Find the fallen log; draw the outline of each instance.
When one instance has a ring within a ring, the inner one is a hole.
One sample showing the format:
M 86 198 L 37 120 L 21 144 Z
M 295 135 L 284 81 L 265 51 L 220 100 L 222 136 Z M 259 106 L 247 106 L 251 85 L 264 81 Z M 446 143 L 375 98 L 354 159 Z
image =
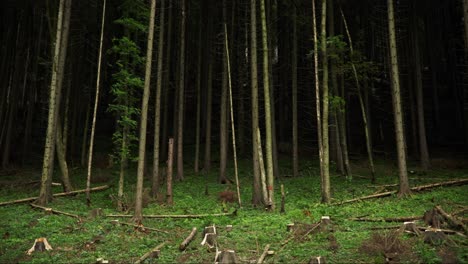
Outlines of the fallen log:
M 237 215 L 237 209 L 232 212 L 228 213 L 208 214 L 188 215 L 144 215 L 141 217 L 146 218 L 200 218 L 209 217 L 226 216 Z M 134 216 L 132 215 L 123 215 L 117 214 L 119 215 L 106 215 L 106 217 L 126 218 L 130 218 Z
M 460 180 L 456 180 L 452 181 L 442 182 L 430 184 L 425 185 L 417 186 L 410 188 L 411 191 L 420 191 L 433 188 L 446 186 L 461 185 L 468 184 L 468 179 L 462 179 Z M 382 193 L 375 194 L 361 197 L 348 200 L 336 203 L 333 203 L 333 205 L 341 205 L 369 199 L 386 197 L 396 193 L 398 192 L 395 189 L 394 191 L 390 191 Z
M 159 257 L 160 249 L 168 242 L 163 242 L 148 252 L 146 253 L 135 262 L 135 264 L 137 264 L 141 263 L 145 260 L 150 257 L 153 258 L 157 258 Z
M 183 251 L 189 244 L 193 239 L 197 232 L 197 228 L 195 227 L 194 227 L 189 235 L 179 246 L 179 250 Z
M 264 260 L 268 253 L 269 247 L 270 249 L 270 244 L 267 244 L 265 247 L 263 252 L 259 259 L 258 258 L 257 264 L 262 264 Z
M 38 197 L 28 197 L 30 198 L 25 198 L 11 201 L 1 202 L 0 205 L 1 206 L 13 204 L 24 203 L 28 202 L 32 202 L 38 199 Z M 53 194 L 53 197 L 56 197 L 69 196 L 86 192 L 86 189 L 82 189 L 82 190 L 71 191 L 69 192 L 65 192 Z M 108 184 L 103 186 L 101 186 L 95 187 L 90 189 L 90 191 L 99 191 L 104 190 L 109 188 Z
M 437 212 L 439 213 L 450 222 L 450 224 L 454 226 L 455 227 L 460 228 L 465 232 L 463 233 L 468 234 L 468 230 L 466 226 L 460 221 L 453 217 L 447 213 L 439 206 L 435 206 L 435 210 L 439 211 Z
M 422 219 L 422 217 L 420 216 L 410 216 L 408 217 L 398 217 L 380 218 L 369 218 L 363 217 L 359 218 L 351 218 L 348 220 L 354 221 L 373 222 L 404 222 L 418 220 Z
M 141 231 L 149 230 L 151 231 L 160 232 L 168 234 L 170 233 L 167 231 L 154 228 L 148 227 L 141 225 L 133 224 L 131 223 L 121 222 L 117 220 L 114 220 L 110 222 L 116 225 L 120 225 L 118 224 L 129 226 L 136 228 Z
M 52 208 L 45 207 L 37 205 L 31 203 L 30 206 L 34 207 L 35 208 L 41 209 L 48 213 L 60 214 L 63 215 L 79 219 L 80 220 L 82 219 L 77 215 L 61 211 L 52 209 Z

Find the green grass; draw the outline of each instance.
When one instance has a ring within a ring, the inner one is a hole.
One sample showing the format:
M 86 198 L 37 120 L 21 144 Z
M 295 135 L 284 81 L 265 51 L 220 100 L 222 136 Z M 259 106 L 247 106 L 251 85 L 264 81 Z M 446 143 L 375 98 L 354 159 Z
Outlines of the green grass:
M 126 226 L 113 226 L 107 217 L 92 219 L 88 217 L 90 209 L 86 207 L 84 194 L 71 197 L 56 198 L 49 206 L 55 209 L 77 214 L 83 217 L 83 221 L 61 215 L 47 215 L 42 211 L 31 208 L 27 203 L 0 207 L 0 233 L 3 237 L 0 241 L 0 263 L 56 263 L 60 262 L 75 263 L 93 263 L 101 257 L 115 263 L 133 262 L 158 244 L 169 241 L 161 250 L 160 263 L 212 263 L 215 255 L 200 245 L 202 238 L 200 233 L 204 226 L 214 224 L 218 227 L 220 249 L 234 249 L 243 262 L 257 260 L 265 245 L 269 243 L 276 254 L 272 257 L 267 257 L 266 263 L 307 263 L 311 256 L 324 256 L 329 263 L 384 263 L 383 257 L 370 256 L 359 251 L 362 242 L 370 237 L 373 227 L 395 226 L 399 223 L 367 222 L 354 222 L 348 218 L 363 216 L 374 218 L 410 216 L 422 216 L 426 210 L 440 204 L 448 213 L 468 205 L 467 186 L 439 188 L 415 194 L 402 200 L 394 196 L 340 206 L 320 204 L 320 187 L 319 172 L 315 163 L 301 163 L 301 178 L 285 177 L 276 182 L 275 188 L 277 212 L 268 212 L 251 206 L 251 183 L 250 160 L 240 161 L 240 179 L 243 208 L 239 210 L 237 216 L 211 217 L 196 219 L 145 219 L 143 225 L 169 231 L 169 234 L 152 232 L 143 233 Z M 223 205 L 216 196 L 227 187 L 216 183 L 217 172 L 195 175 L 186 167 L 185 182 L 174 182 L 174 206 L 170 207 L 153 202 L 143 210 L 143 214 L 204 214 L 219 213 L 223 211 Z M 317 233 L 300 240 L 292 240 L 282 248 L 282 243 L 292 235 L 286 229 L 286 225 L 293 222 L 315 223 L 324 215 L 330 216 L 334 226 L 334 232 L 339 248 L 334 252 L 329 249 L 328 234 Z M 468 262 L 467 242 L 462 238 L 451 236 L 453 243 L 433 247 L 416 239 L 413 248 L 419 263 L 441 263 L 439 252 L 444 246 L 454 252 L 460 262 Z M 13 185 L 17 182 L 25 182 L 38 179 L 40 172 L 33 171 L 20 171 L 17 175 L 3 177 L 0 192 L 0 202 L 38 195 L 38 186 Z M 370 194 L 376 191 L 367 179 L 355 177 L 350 182 L 337 175 L 331 175 L 332 196 L 335 202 Z M 410 175 L 411 186 L 459 178 L 468 178 L 468 171 L 435 169 L 425 175 Z M 106 214 L 118 213 L 109 195 L 116 193 L 117 177 L 113 175 L 108 183 L 112 185 L 110 189 L 92 194 L 92 208 L 101 207 Z M 395 168 L 381 161 L 377 165 L 378 184 L 390 184 L 399 182 Z M 37 252 L 28 257 L 25 253 L 37 237 L 47 237 L 54 250 L 47 252 Z M 178 250 L 178 246 L 189 233 L 193 226 L 200 230 L 195 239 L 183 253 Z M 85 172 L 79 169 L 72 172 L 72 179 L 76 189 L 85 188 Z M 286 195 L 286 213 L 279 214 L 280 197 L 279 184 L 284 184 Z M 133 168 L 127 177 L 127 189 L 129 193 L 134 189 L 135 173 Z M 368 176 L 366 167 L 354 163 L 353 170 L 357 175 Z M 290 164 L 283 162 L 280 169 L 284 175 L 290 174 Z M 99 235 L 102 240 L 89 247 L 85 246 Z M 234 225 L 231 232 L 225 231 L 225 225 Z M 227 210 L 232 211 L 236 206 L 229 203 Z M 62 192 L 61 187 L 54 187 L 53 192 Z M 113 174 L 106 171 L 100 171 L 101 174 Z M 207 185 L 209 196 L 204 194 Z M 406 235 L 403 239 L 413 239 Z M 233 175 L 232 167 L 228 172 Z M 151 185 L 145 180 L 145 186 Z

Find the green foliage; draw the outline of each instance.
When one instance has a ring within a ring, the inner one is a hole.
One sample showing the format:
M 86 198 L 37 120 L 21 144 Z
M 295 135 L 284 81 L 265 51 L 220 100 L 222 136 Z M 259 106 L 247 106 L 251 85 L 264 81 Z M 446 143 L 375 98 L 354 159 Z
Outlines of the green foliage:
M 3 238 L 0 242 L 0 263 L 24 262 L 33 263 L 53 263 L 67 261 L 75 263 L 94 263 L 99 256 L 113 263 L 126 263 L 133 262 L 160 243 L 169 242 L 161 250 L 160 263 L 211 263 L 215 254 L 200 245 L 202 228 L 215 223 L 218 233 L 219 249 L 234 249 L 241 258 L 247 260 L 256 260 L 266 244 L 270 244 L 276 255 L 267 258 L 266 263 L 307 263 L 311 256 L 323 255 L 329 263 L 385 263 L 382 256 L 371 256 L 359 250 L 363 242 L 371 237 L 373 232 L 380 232 L 381 228 L 397 226 L 397 223 L 351 221 L 350 218 L 362 216 L 373 218 L 419 216 L 436 205 L 440 205 L 449 213 L 459 209 L 468 202 L 466 196 L 467 186 L 440 188 L 416 194 L 402 200 L 394 196 L 381 199 L 370 200 L 342 206 L 320 204 L 320 179 L 316 162 L 303 160 L 302 176 L 297 178 L 280 178 L 286 193 L 286 213 L 270 212 L 250 206 L 252 174 L 248 173 L 240 174 L 241 192 L 243 206 L 235 217 L 211 217 L 196 219 L 144 219 L 144 226 L 165 230 L 171 233 L 140 232 L 129 226 L 115 226 L 110 223 L 112 218 L 89 218 L 84 195 L 56 198 L 49 206 L 55 209 L 83 216 L 83 222 L 61 215 L 49 215 L 26 204 L 20 204 L 0 207 L 0 234 Z M 218 199 L 218 193 L 226 189 L 226 185 L 217 184 L 217 171 L 204 175 L 190 174 L 188 167 L 186 181 L 174 184 L 174 207 L 154 202 L 142 210 L 144 214 L 207 214 L 223 212 L 223 205 Z M 460 263 L 468 261 L 465 237 L 448 235 L 454 241 L 443 245 L 425 244 L 421 239 L 402 234 L 402 240 L 410 239 L 415 240 L 411 245 L 416 258 L 413 263 L 441 263 L 440 250 L 451 250 Z M 335 228 L 333 233 L 339 246 L 337 250 L 331 250 L 328 234 L 318 232 L 299 239 L 293 239 L 283 247 L 282 243 L 292 236 L 286 229 L 286 223 L 316 223 L 325 215 L 330 216 Z M 333 197 L 335 202 L 375 193 L 375 188 L 368 187 L 369 179 L 357 178 L 351 183 L 336 175 L 331 175 Z M 37 195 L 37 188 L 24 188 L 24 184 L 15 185 L 9 184 L 0 188 L 0 202 Z M 467 171 L 435 170 L 422 177 L 409 179 L 412 186 L 427 184 L 434 178 L 443 181 L 466 176 Z M 101 207 L 105 214 L 116 214 L 115 208 L 108 196 L 116 191 L 109 189 L 102 192 L 92 193 L 93 208 Z M 376 168 L 380 185 L 395 183 L 394 166 L 376 160 Z M 47 237 L 54 250 L 26 256 L 25 253 L 37 237 Z M 194 240 L 184 252 L 178 251 L 178 245 L 188 234 L 193 227 L 197 227 L 199 231 Z M 73 184 L 79 188 L 84 188 L 86 171 L 77 169 L 72 176 Z M 15 177 L 1 179 L 12 182 L 29 181 L 36 174 L 19 172 Z M 354 162 L 353 171 L 357 174 L 369 177 L 367 167 Z M 128 194 L 134 189 L 135 177 L 129 177 L 125 188 Z M 240 171 L 250 171 L 251 161 L 240 160 Z M 98 235 L 102 239 L 89 248 L 85 246 Z M 233 204 L 226 204 L 228 212 L 238 207 Z M 232 231 L 226 232 L 226 225 L 233 225 Z M 233 168 L 228 168 L 228 174 L 232 176 Z M 53 187 L 55 192 L 61 191 L 60 187 Z M 203 192 L 208 185 L 208 196 Z M 279 194 L 279 184 L 275 190 Z M 120 219 L 122 223 L 130 219 Z M 144 185 L 149 186 L 149 182 L 145 181 Z
M 113 56 L 113 83 L 111 87 L 111 93 L 113 96 L 113 100 L 108 107 L 108 111 L 114 113 L 117 121 L 117 126 L 112 138 L 114 145 L 114 156 L 118 157 L 117 161 L 125 161 L 129 159 L 137 159 L 134 154 L 136 146 L 135 143 L 137 139 L 136 132 L 138 124 L 137 120 L 140 114 L 139 104 L 139 100 L 144 83 L 142 76 L 145 59 L 141 54 L 141 47 L 133 38 L 146 32 L 147 30 L 146 22 L 148 18 L 148 10 L 145 4 L 141 1 L 135 1 L 125 0 L 119 8 L 122 13 L 122 17 L 116 20 L 115 23 L 121 25 L 123 28 L 124 35 L 113 39 L 113 45 L 108 52 Z M 125 144 L 122 143 L 125 139 Z

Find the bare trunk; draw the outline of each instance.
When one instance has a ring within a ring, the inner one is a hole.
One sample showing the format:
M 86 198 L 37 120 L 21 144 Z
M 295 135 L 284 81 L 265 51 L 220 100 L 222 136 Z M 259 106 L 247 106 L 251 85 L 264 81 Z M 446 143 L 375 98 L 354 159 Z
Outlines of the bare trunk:
M 153 45 L 155 17 L 156 7 L 156 0 L 151 0 L 151 9 L 149 23 L 149 27 L 147 43 L 146 63 L 145 72 L 145 79 L 142 103 L 141 112 L 139 143 L 137 178 L 135 200 L 135 209 L 133 221 L 140 225 L 142 219 L 142 204 L 143 188 L 143 184 L 145 165 L 146 143 L 147 120 L 148 104 L 150 93 L 151 72 L 152 66 Z
M 399 178 L 400 181 L 399 196 L 407 196 L 410 192 L 407 173 L 405 139 L 403 124 L 403 118 L 401 96 L 400 90 L 399 75 L 396 40 L 395 25 L 394 13 L 393 0 L 387 0 L 388 9 L 389 37 L 391 66 L 392 88 L 392 97 L 394 113 L 395 132 L 396 138 L 398 160 Z
M 164 35 L 165 29 L 164 25 L 165 15 L 165 0 L 162 0 L 161 3 L 159 29 L 160 27 L 158 42 L 158 50 L 157 73 L 156 89 L 155 104 L 155 122 L 153 157 L 152 185 L 151 193 L 154 198 L 159 194 L 160 179 L 159 166 L 159 155 L 160 149 L 159 145 L 160 141 L 160 127 L 161 97 L 163 69 L 164 43 L 165 40 Z
M 253 205 L 259 205 L 262 203 L 266 202 L 266 198 L 262 199 L 262 193 L 263 195 L 261 184 L 263 182 L 260 178 L 259 149 L 259 145 L 261 150 L 261 145 L 257 139 L 257 131 L 259 128 L 258 96 L 258 82 L 257 59 L 257 51 L 256 6 L 256 0 L 251 0 L 250 29 L 251 38 L 250 53 L 251 79 L 251 100 L 252 122 L 252 130 L 251 128 L 252 137 L 253 159 L 253 192 L 252 201 Z
M 227 143 L 228 139 L 227 116 L 227 93 L 228 89 L 227 76 L 227 52 L 226 47 L 223 50 L 223 56 L 222 61 L 223 65 L 222 78 L 222 83 L 221 88 L 222 90 L 220 102 L 220 148 L 220 172 L 219 176 L 218 181 L 223 184 L 227 182 L 226 174 L 227 158 Z M 223 0 L 223 19 L 225 24 L 227 19 L 226 8 L 226 0 Z
M 172 185 L 173 169 L 173 144 L 174 146 L 173 137 L 169 139 L 168 147 L 168 151 L 167 170 L 167 189 L 166 196 L 167 198 L 166 203 L 171 206 L 173 205 Z
M 182 181 L 184 178 L 183 155 L 183 136 L 184 106 L 184 99 L 185 77 L 185 19 L 186 21 L 185 14 L 185 0 L 182 0 L 181 29 L 180 57 L 179 80 L 178 93 L 179 91 L 178 114 L 178 122 L 177 153 L 177 180 Z
M 106 0 L 103 0 L 103 7 L 102 16 L 101 29 L 100 42 L 98 60 L 98 64 L 96 84 L 96 90 L 94 106 L 92 123 L 90 141 L 88 155 L 87 177 L 86 188 L 86 199 L 88 207 L 89 207 L 91 203 L 90 192 L 89 193 L 91 182 L 91 168 L 93 155 L 94 139 L 96 120 L 97 112 L 99 97 L 100 86 L 101 66 L 102 58 L 103 42 L 104 30 L 106 10 Z
M 298 131 L 297 108 L 298 108 L 297 101 L 297 51 L 298 47 L 297 42 L 297 14 L 296 7 L 293 3 L 293 19 L 292 42 L 293 48 L 291 54 L 292 81 L 292 133 L 293 147 L 292 151 L 293 167 L 293 177 L 299 177 L 299 167 L 298 144 Z

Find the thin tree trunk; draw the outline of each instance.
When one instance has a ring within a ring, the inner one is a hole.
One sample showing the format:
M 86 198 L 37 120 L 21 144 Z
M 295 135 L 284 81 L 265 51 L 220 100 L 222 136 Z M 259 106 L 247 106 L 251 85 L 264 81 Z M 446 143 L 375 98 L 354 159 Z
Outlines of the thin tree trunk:
M 153 157 L 152 184 L 152 190 L 151 188 L 152 197 L 156 197 L 159 193 L 160 179 L 159 170 L 160 132 L 161 95 L 162 85 L 163 67 L 164 45 L 165 37 L 164 39 L 165 26 L 164 28 L 165 14 L 165 0 L 161 0 L 160 16 L 159 27 L 160 28 L 158 42 L 158 50 L 157 73 L 155 105 L 154 140 Z
M 323 162 L 322 197 L 322 203 L 329 203 L 331 198 L 330 197 L 330 186 L 329 163 L 329 121 L 329 101 L 328 78 L 327 37 L 326 30 L 326 24 L 327 4 L 327 0 L 322 0 L 321 42 L 322 66 L 323 70 L 322 93 L 322 105 L 323 109 L 322 128 L 322 136 Z
M 86 112 L 84 128 L 83 135 L 81 150 L 81 161 L 80 163 L 82 167 L 85 167 L 86 159 L 86 152 L 88 140 L 89 121 L 91 110 L 91 103 L 88 103 Z
M 420 157 L 420 164 L 423 171 L 427 171 L 430 166 L 429 154 L 426 136 L 425 120 L 424 111 L 424 98 L 422 82 L 421 63 L 421 57 L 419 45 L 418 18 L 417 14 L 413 14 L 413 30 L 412 28 L 413 36 L 413 49 L 414 67 L 416 90 L 416 94 L 418 122 L 419 151 Z M 413 6 L 414 12 L 416 12 L 416 6 Z
M 172 37 L 172 30 L 173 14 L 173 10 L 172 1 L 168 1 L 168 8 L 169 12 L 168 17 L 167 44 L 166 55 L 167 59 L 166 68 L 167 69 L 164 73 L 164 88 L 163 86 L 164 91 L 163 108 L 164 112 L 163 117 L 161 148 L 161 154 L 167 155 L 168 133 L 169 128 L 168 125 L 169 108 L 168 106 L 169 100 L 171 78 L 170 74 L 171 70 L 171 59 Z M 165 157 L 167 161 L 167 157 L 163 156 L 163 161 Z
M 96 120 L 99 97 L 100 87 L 101 68 L 102 58 L 103 42 L 104 30 L 106 11 L 106 0 L 103 0 L 103 6 L 101 28 L 100 43 L 99 48 L 98 63 L 96 83 L 96 89 L 94 106 L 90 140 L 88 155 L 87 173 L 86 192 L 86 200 L 88 208 L 91 204 L 90 191 L 91 179 L 91 169 L 93 154 L 94 140 Z
M 398 160 L 399 176 L 400 183 L 399 186 L 399 196 L 405 196 L 410 194 L 410 190 L 408 181 L 406 160 L 405 137 L 403 125 L 403 118 L 401 96 L 399 78 L 399 71 L 397 53 L 394 11 L 393 0 L 387 0 L 388 10 L 388 17 L 389 37 L 391 66 L 392 88 L 392 97 L 394 113 L 395 132 L 396 138 Z
M 227 52 L 226 47 L 223 50 L 223 54 L 222 63 L 223 65 L 221 91 L 220 106 L 220 169 L 218 181 L 223 184 L 227 182 L 226 174 L 227 158 L 227 143 L 228 139 L 227 116 L 227 94 L 228 90 L 227 75 Z M 226 0 L 223 0 L 223 19 L 225 24 L 227 20 L 226 7 Z M 227 38 L 227 36 L 224 37 Z
M 166 203 L 170 206 L 174 205 L 173 204 L 172 186 L 173 168 L 173 148 L 174 142 L 173 138 L 170 138 L 168 144 L 168 151 L 167 170 L 167 186 L 166 199 L 167 197 Z
M 355 64 L 351 61 L 352 67 L 357 89 L 359 102 L 364 126 L 367 153 L 368 153 L 369 164 L 371 171 L 371 182 L 375 184 L 375 168 L 373 160 L 373 154 L 371 142 L 371 135 L 368 123 L 369 120 L 367 114 L 365 104 L 364 102 L 358 75 L 357 70 Z M 341 8 L 340 9 L 341 13 L 345 27 L 346 32 L 349 40 L 349 45 L 351 54 L 351 58 L 354 52 L 353 48 L 352 39 L 348 29 L 347 22 L 343 12 Z
M 267 179 L 268 201 L 271 210 L 275 210 L 274 197 L 274 184 L 273 151 L 272 143 L 273 139 L 272 130 L 272 124 L 270 95 L 270 87 L 269 62 L 268 37 L 267 25 L 266 21 L 265 0 L 260 0 L 260 7 L 262 30 L 262 37 L 263 59 L 263 75 L 264 97 L 265 110 L 266 142 L 266 152 L 267 174 Z
M 118 191 L 117 206 L 119 211 L 126 211 L 127 204 L 125 203 L 124 198 L 124 181 L 126 173 L 127 165 L 127 154 L 121 151 L 120 163 L 119 174 L 119 182 Z M 128 141 L 127 137 L 128 131 L 128 127 L 125 125 L 122 129 L 122 137 L 121 150 L 125 150 L 127 149 Z
M 320 88 L 319 82 L 320 84 L 319 75 L 318 53 L 317 22 L 316 13 L 315 0 L 312 0 L 313 25 L 313 29 L 314 51 L 314 69 L 315 89 L 316 105 L 317 127 L 318 146 L 319 152 L 320 169 L 321 181 L 323 181 L 323 148 L 322 129 L 321 108 L 320 97 L 321 99 L 320 92 Z
M 185 77 L 185 29 L 186 19 L 185 0 L 180 0 L 182 1 L 181 26 L 181 31 L 180 56 L 179 81 L 178 90 L 179 94 L 178 111 L 178 124 L 177 155 L 177 180 L 181 181 L 184 179 L 183 156 L 183 136 L 184 106 L 184 99 Z
M 195 173 L 199 173 L 200 147 L 200 140 L 201 108 L 201 88 L 202 66 L 202 26 L 201 28 L 202 22 L 202 12 L 200 9 L 200 14 L 198 38 L 198 53 L 197 58 L 198 56 L 197 68 L 196 89 L 197 97 L 196 120 L 196 131 L 195 148 L 194 169 Z
M 267 207 L 271 207 L 271 201 L 269 200 L 267 186 L 267 177 L 265 172 L 264 161 L 262 151 L 262 147 L 260 130 L 257 126 L 256 133 L 256 137 L 258 157 L 260 179 L 261 193 L 263 201 L 263 204 Z
M 260 184 L 264 182 L 260 178 L 259 149 L 262 145 L 258 142 L 257 131 L 259 128 L 259 118 L 258 87 L 258 80 L 257 57 L 257 46 L 256 11 L 256 0 L 251 0 L 250 29 L 251 38 L 250 53 L 251 79 L 251 97 L 252 125 L 251 134 L 252 132 L 253 164 L 253 192 L 252 201 L 253 205 L 259 205 L 267 202 L 266 196 L 262 199 L 263 190 Z
M 62 76 L 65 68 L 65 63 L 68 40 L 71 6 L 71 0 L 60 0 L 57 23 L 57 29 L 55 43 L 54 56 L 52 68 L 52 73 L 49 103 L 48 124 L 47 128 L 43 164 L 41 182 L 41 186 L 39 196 L 36 202 L 38 205 L 45 206 L 51 201 L 52 197 L 51 189 L 55 144 L 56 129 L 58 113 L 60 102 Z
M 235 178 L 237 193 L 238 203 L 239 207 L 242 207 L 241 197 L 240 192 L 240 188 L 238 176 L 237 155 L 236 151 L 236 147 L 235 124 L 233 107 L 232 88 L 231 72 L 230 65 L 230 59 L 228 42 L 228 38 L 227 27 L 225 23 L 224 25 L 224 29 L 226 52 L 226 59 L 228 80 L 229 94 L 230 108 L 231 128 L 232 136 L 233 154 L 234 162 Z
M 207 90 L 207 96 L 206 94 L 207 100 L 206 104 L 205 135 L 205 140 L 204 161 L 204 172 L 209 173 L 211 166 L 211 126 L 212 104 L 212 70 L 213 72 L 212 65 L 212 57 L 213 56 L 209 55 L 208 69 Z
M 298 109 L 297 98 L 297 52 L 298 48 L 297 41 L 297 15 L 296 6 L 294 2 L 292 5 L 293 10 L 292 21 L 293 26 L 292 33 L 292 42 L 293 48 L 291 54 L 292 83 L 292 133 L 293 147 L 292 151 L 293 167 L 293 177 L 299 177 L 299 167 L 298 144 L 298 126 L 297 113 Z
M 135 199 L 135 209 L 133 221 L 138 224 L 140 224 L 142 220 L 142 206 L 143 184 L 145 160 L 146 144 L 147 119 L 148 105 L 150 90 L 153 46 L 154 30 L 156 7 L 156 0 L 151 0 L 151 7 L 147 45 L 146 63 L 145 72 L 145 79 L 141 112 L 140 132 L 139 139 L 139 149 L 138 160 L 137 179 Z
M 346 111 L 346 105 L 343 106 L 343 111 L 339 113 L 338 114 L 338 121 L 340 132 L 340 139 L 343 156 L 343 161 L 345 169 L 345 174 L 348 179 L 351 180 L 352 178 L 351 168 L 349 159 L 347 137 L 347 124 L 346 113 L 349 111 Z M 344 85 L 344 77 L 342 74 L 340 82 L 341 89 L 341 96 L 344 100 L 346 96 L 345 94 Z

